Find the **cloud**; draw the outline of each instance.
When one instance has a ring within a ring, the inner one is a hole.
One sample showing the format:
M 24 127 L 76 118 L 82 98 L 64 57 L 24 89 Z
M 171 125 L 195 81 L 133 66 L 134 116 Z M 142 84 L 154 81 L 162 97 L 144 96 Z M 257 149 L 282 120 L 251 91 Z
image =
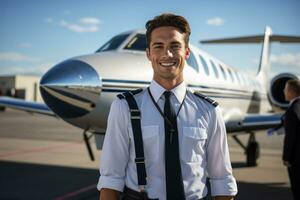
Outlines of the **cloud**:
M 36 62 L 40 60 L 39 58 L 32 57 L 25 55 L 22 54 L 17 52 L 0 52 L 0 61 L 18 62 Z
M 218 17 L 213 17 L 215 18 L 211 18 L 207 20 L 207 24 L 214 26 L 220 26 L 224 24 L 224 20 L 222 18 Z
M 96 18 L 88 17 L 84 17 L 86 18 L 82 18 L 78 21 L 82 24 L 89 25 L 96 25 L 100 23 L 100 21 Z
M 300 52 L 298 53 L 292 54 L 290 53 L 278 55 L 271 55 L 270 58 L 270 62 L 282 65 L 296 67 L 300 67 Z
M 46 22 L 50 24 L 53 23 L 53 19 L 50 17 L 49 17 L 45 19 Z
M 59 24 L 61 26 L 75 32 L 81 32 L 79 33 L 88 32 L 96 32 L 99 30 L 99 26 L 100 22 L 97 18 L 85 17 L 87 18 L 81 18 L 79 21 L 79 23 L 70 23 L 64 20 L 61 20 Z
M 49 69 L 55 65 L 56 64 L 50 63 L 41 63 L 43 64 L 28 66 L 12 66 L 6 67 L 0 66 L 0 74 L 3 75 L 17 75 L 15 74 L 22 75 L 35 75 L 40 76 L 46 73 Z

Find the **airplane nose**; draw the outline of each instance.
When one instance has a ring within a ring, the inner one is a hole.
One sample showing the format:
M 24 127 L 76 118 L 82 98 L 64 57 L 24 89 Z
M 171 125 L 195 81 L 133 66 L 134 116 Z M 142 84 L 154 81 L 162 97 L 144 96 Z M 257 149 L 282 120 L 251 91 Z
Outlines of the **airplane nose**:
M 45 102 L 52 111 L 62 118 L 75 118 L 80 117 L 89 113 L 96 107 L 96 103 L 100 96 L 102 83 L 101 78 L 98 74 L 94 68 L 87 63 L 79 60 L 67 60 L 63 62 L 58 64 L 49 70 L 42 78 L 40 82 L 40 88 L 41 94 Z

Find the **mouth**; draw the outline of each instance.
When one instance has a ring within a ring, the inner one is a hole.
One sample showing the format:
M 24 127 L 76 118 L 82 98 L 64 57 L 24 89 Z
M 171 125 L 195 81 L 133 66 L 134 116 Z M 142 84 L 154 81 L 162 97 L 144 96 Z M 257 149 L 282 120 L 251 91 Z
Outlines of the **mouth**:
M 160 66 L 165 67 L 176 67 L 176 62 L 172 61 L 174 62 L 169 62 L 171 61 L 167 62 L 159 62 Z

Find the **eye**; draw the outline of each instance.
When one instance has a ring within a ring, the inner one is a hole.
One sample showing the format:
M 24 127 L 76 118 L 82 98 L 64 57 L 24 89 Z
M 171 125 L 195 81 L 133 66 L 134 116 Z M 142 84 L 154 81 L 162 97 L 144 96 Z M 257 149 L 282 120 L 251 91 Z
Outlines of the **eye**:
M 161 49 L 162 47 L 162 45 L 154 45 L 153 48 L 156 49 Z
M 181 46 L 180 44 L 174 44 L 173 46 L 172 44 L 172 49 L 177 50 L 178 50 L 182 47 Z

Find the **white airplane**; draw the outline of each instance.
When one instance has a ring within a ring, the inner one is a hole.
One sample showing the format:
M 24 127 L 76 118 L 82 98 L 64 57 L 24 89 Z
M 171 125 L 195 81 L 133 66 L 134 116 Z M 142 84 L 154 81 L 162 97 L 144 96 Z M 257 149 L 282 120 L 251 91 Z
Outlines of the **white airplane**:
M 7 97 L 0 97 L 0 106 L 7 107 L 54 116 L 58 116 L 68 123 L 83 129 L 84 140 L 87 146 L 90 157 L 95 160 L 88 140 L 95 134 L 97 148 L 100 149 L 106 128 L 106 122 L 110 106 L 118 93 L 146 87 L 150 84 L 153 74 L 151 65 L 145 55 L 146 43 L 145 30 L 134 30 L 122 33 L 112 38 L 93 54 L 85 55 L 71 58 L 56 65 L 43 76 L 40 82 L 40 90 L 46 105 Z M 220 105 L 226 125 L 227 132 L 245 149 L 247 165 L 254 166 L 259 154 L 259 146 L 255 138 L 255 131 L 276 127 L 281 123 L 281 113 L 270 113 L 271 110 L 287 108 L 288 104 L 283 97 L 283 90 L 285 82 L 290 79 L 299 79 L 297 75 L 285 73 L 278 75 L 269 82 L 268 76 L 269 68 L 269 48 L 271 42 L 281 42 L 285 43 L 300 42 L 300 36 L 272 35 L 271 29 L 266 26 L 265 35 L 260 35 L 207 41 L 203 43 L 263 43 L 259 68 L 256 76 L 249 76 L 229 66 L 194 46 L 190 45 L 191 53 L 184 71 L 185 80 L 189 89 L 199 92 L 217 101 Z M 249 140 L 248 145 L 243 144 L 237 136 L 244 132 L 249 133 Z

